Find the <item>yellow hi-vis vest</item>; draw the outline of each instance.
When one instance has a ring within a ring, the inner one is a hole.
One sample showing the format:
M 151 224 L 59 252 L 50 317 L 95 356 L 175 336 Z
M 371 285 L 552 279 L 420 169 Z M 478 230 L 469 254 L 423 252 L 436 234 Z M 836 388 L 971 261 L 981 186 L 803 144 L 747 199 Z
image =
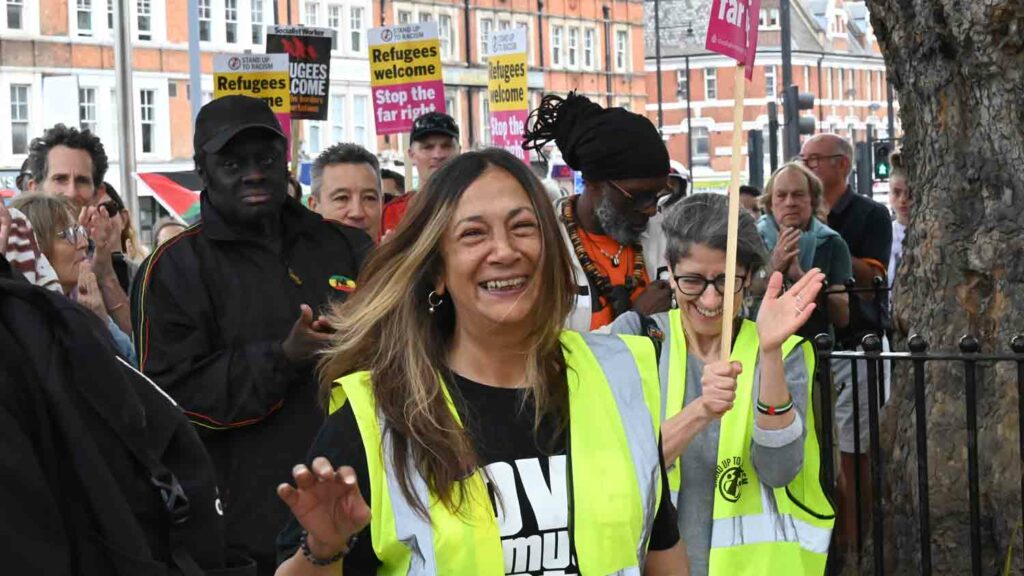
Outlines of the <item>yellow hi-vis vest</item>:
M 802 347 L 808 375 L 807 407 L 804 423 L 806 430 L 803 466 L 797 476 L 785 487 L 773 489 L 760 482 L 750 456 L 754 416 L 753 395 L 754 367 L 758 359 L 759 347 L 756 323 L 744 319 L 733 348 L 731 360 L 740 362 L 745 369 L 738 379 L 734 406 L 722 417 L 716 465 L 716 480 L 709 571 L 710 576 L 820 575 L 824 573 L 834 519 L 834 508 L 824 492 L 820 480 L 820 452 L 815 430 L 812 396 L 815 356 L 811 343 L 797 336 L 788 338 L 781 349 L 784 358 L 798 346 Z M 670 347 L 668 378 L 662 384 L 664 418 L 671 418 L 682 410 L 686 395 L 686 342 L 679 309 L 669 312 L 670 334 L 667 343 Z M 682 483 L 681 458 L 668 465 L 668 483 L 674 499 Z
M 642 574 L 652 524 L 661 496 L 661 470 L 658 444 L 660 389 L 654 350 L 649 339 L 564 332 L 560 338 L 567 365 L 570 419 L 568 455 L 569 463 L 570 526 L 581 574 L 635 576 Z M 421 502 L 428 502 L 429 520 L 417 514 L 406 500 L 390 468 L 393 453 L 389 442 L 382 442 L 383 421 L 375 406 L 370 373 L 360 372 L 340 378 L 331 395 L 329 411 L 333 412 L 350 401 L 367 456 L 370 491 L 371 538 L 375 554 L 382 563 L 378 575 L 464 575 L 501 576 L 505 574 L 504 553 L 496 520 L 481 469 L 464 480 L 467 497 L 456 515 L 430 494 L 423 478 L 411 467 L 413 489 Z M 461 422 L 442 380 L 442 387 L 456 420 Z

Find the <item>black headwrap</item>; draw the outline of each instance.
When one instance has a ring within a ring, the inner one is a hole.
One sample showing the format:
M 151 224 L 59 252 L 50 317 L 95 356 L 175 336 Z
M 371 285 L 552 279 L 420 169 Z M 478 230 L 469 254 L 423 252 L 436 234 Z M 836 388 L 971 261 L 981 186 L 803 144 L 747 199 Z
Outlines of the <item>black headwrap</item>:
M 547 143 L 554 140 L 567 164 L 581 173 L 585 179 L 593 181 L 657 177 L 668 176 L 670 169 L 668 152 L 655 126 L 644 116 L 619 108 L 606 109 L 571 91 L 565 98 L 554 95 L 545 96 L 538 108 L 531 112 L 523 145 L 524 149 L 540 150 Z

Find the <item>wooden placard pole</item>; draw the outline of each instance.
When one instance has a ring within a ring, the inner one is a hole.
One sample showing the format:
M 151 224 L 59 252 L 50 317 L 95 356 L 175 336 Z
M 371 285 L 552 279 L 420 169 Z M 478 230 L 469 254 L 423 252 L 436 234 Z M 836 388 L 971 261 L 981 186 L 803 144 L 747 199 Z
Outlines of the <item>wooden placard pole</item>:
M 291 156 L 290 171 L 292 175 L 298 178 L 299 150 L 299 133 L 300 121 L 296 119 L 291 119 Z
M 405 133 L 401 133 L 398 138 L 399 148 L 400 148 L 399 152 L 404 159 L 403 164 L 404 168 L 405 188 L 402 193 L 406 193 L 412 189 L 412 165 L 407 150 L 410 145 L 408 141 L 409 135 Z
M 743 65 L 738 65 L 735 70 L 734 85 L 734 117 L 731 164 L 731 175 L 729 189 L 728 232 L 726 254 L 725 293 L 723 300 L 722 335 L 720 360 L 726 361 L 730 358 L 733 332 L 734 302 L 736 271 L 737 238 L 738 234 L 740 172 L 743 164 L 741 153 L 742 145 L 745 84 L 745 71 Z

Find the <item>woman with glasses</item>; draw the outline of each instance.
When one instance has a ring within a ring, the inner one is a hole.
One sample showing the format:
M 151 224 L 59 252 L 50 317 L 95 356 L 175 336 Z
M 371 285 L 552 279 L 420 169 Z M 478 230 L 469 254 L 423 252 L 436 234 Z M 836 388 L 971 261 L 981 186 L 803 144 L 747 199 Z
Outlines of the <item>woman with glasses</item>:
M 845 328 L 849 322 L 849 298 L 844 291 L 846 282 L 853 277 L 852 262 L 848 246 L 841 236 L 818 218 L 823 196 L 823 185 L 816 175 L 801 162 L 794 161 L 781 166 L 768 180 L 761 200 L 765 213 L 757 222 L 758 231 L 771 254 L 768 272 L 775 271 L 783 274 L 784 283 L 791 284 L 801 279 L 809 269 L 816 268 L 823 273 L 828 286 L 827 309 L 817 309 L 797 334 L 810 339 L 821 333 L 834 334 L 834 327 Z
M 77 209 L 66 197 L 32 193 L 18 196 L 11 205 L 24 214 L 34 229 L 37 243 L 55 272 L 63 293 L 97 315 L 107 327 L 121 355 L 134 365 L 136 358 L 132 341 L 111 319 L 104 303 L 88 251 L 89 241 L 87 230 L 77 222 L 75 215 Z
M 647 318 L 631 312 L 613 322 L 612 333 L 645 334 L 662 341 L 660 356 L 663 454 L 679 514 L 680 534 L 687 544 L 691 575 L 731 575 L 822 574 L 831 534 L 833 510 L 819 483 L 819 454 L 810 402 L 815 357 L 811 343 L 793 335 L 813 312 L 823 275 L 814 268 L 784 292 L 782 273 L 773 272 L 756 322 L 734 317 L 732 333 L 723 334 L 724 298 L 733 298 L 737 312 L 752 277 L 766 262 L 765 251 L 751 215 L 740 211 L 735 294 L 725 294 L 728 198 L 713 194 L 697 194 L 683 199 L 667 213 L 664 223 L 671 283 L 679 308 Z M 728 360 L 719 356 L 722 337 L 732 339 L 732 355 Z

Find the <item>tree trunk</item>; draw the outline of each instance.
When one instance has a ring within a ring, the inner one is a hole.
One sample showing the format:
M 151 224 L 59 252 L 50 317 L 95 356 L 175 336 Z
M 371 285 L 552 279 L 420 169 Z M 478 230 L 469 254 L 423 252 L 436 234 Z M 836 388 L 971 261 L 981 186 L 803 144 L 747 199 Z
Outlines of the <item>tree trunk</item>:
M 894 297 L 899 349 L 904 349 L 908 333 L 922 334 L 932 350 L 955 350 L 961 334 L 976 335 L 983 352 L 1008 351 L 1010 338 L 1024 329 L 1024 0 L 868 0 L 872 23 L 898 96 L 914 207 Z M 1013 536 L 1021 521 L 1021 460 L 1018 431 L 1018 401 L 1015 366 L 1006 363 L 982 368 L 977 390 L 978 408 L 983 558 L 984 575 L 1000 573 L 1011 544 L 1014 551 L 1013 575 L 1024 573 L 1020 534 Z M 970 574 L 970 555 L 965 398 L 961 364 L 932 362 L 927 371 L 927 410 L 933 569 L 936 574 Z M 887 573 L 918 574 L 919 548 L 913 389 L 908 366 L 895 373 L 891 402 L 884 409 L 882 437 Z

